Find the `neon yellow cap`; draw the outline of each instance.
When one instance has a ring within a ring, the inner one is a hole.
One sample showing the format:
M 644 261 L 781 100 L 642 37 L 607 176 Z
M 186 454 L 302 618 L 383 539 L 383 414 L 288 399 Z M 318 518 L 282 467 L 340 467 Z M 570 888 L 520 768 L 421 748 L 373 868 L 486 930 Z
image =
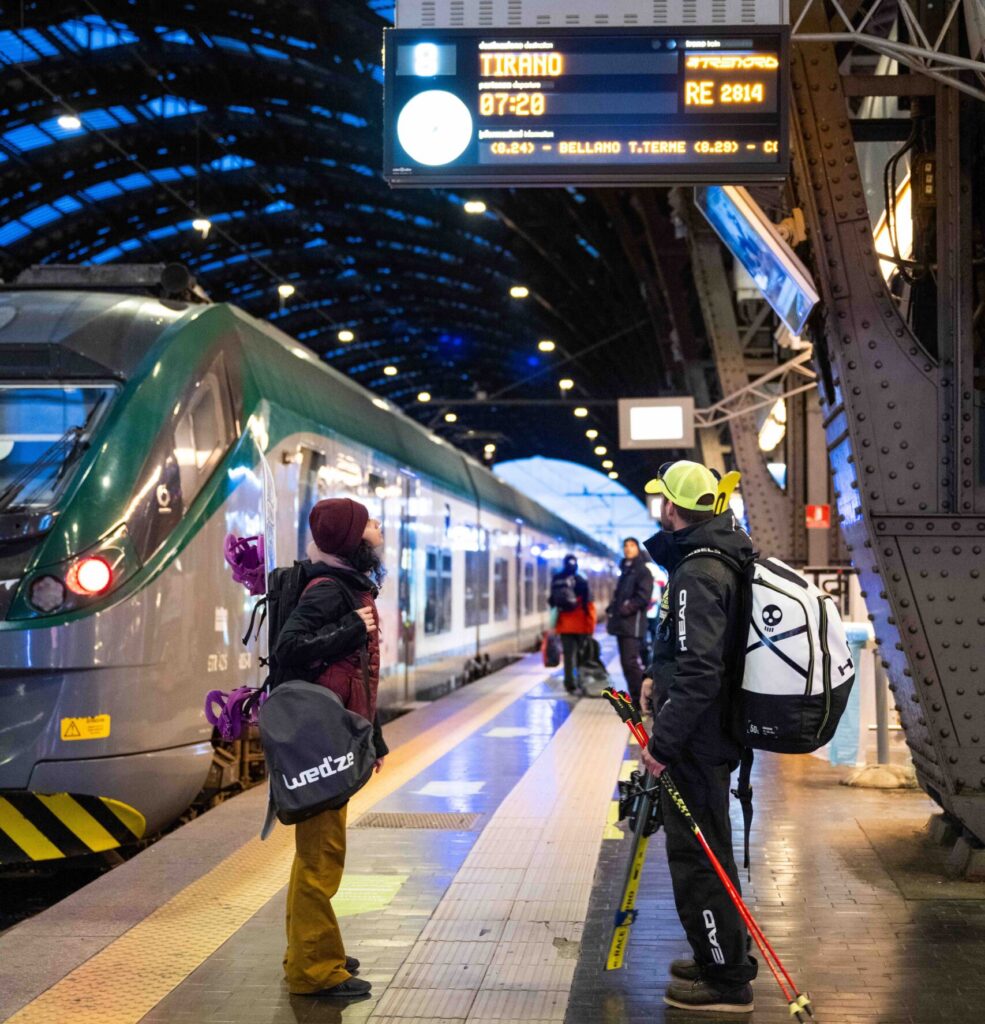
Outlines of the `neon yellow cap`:
M 659 494 L 668 497 L 674 504 L 687 509 L 696 511 L 713 510 L 719 482 L 714 473 L 702 464 L 685 460 L 680 460 L 662 465 L 657 476 L 645 485 L 646 494 Z

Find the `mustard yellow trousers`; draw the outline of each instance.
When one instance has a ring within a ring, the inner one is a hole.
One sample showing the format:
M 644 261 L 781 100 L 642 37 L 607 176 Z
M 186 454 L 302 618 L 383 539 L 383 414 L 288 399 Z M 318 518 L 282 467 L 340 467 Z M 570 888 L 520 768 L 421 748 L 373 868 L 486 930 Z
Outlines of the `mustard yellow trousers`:
M 338 810 L 327 810 L 294 826 L 296 849 L 289 884 L 286 915 L 287 947 L 284 963 L 286 980 L 291 993 L 308 994 L 340 984 L 351 976 L 345 968 L 345 951 L 340 929 L 331 902 L 337 892 L 343 876 L 346 846 L 346 806 Z

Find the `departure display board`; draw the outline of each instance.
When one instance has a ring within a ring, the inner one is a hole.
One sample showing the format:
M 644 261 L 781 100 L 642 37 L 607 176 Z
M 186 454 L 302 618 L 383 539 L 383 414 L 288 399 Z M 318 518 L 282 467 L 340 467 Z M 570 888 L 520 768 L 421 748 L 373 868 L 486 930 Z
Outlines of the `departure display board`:
M 392 186 L 493 185 L 746 183 L 784 179 L 788 172 L 788 27 L 716 28 L 713 35 L 691 29 L 574 28 L 570 29 L 388 29 L 384 35 L 384 175 Z

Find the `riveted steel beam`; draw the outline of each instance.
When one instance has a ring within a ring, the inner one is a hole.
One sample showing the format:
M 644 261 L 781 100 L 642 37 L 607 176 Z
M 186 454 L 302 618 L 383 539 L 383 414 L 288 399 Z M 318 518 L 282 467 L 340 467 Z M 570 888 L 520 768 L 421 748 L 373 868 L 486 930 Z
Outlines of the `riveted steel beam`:
M 977 489 L 969 459 L 971 443 L 970 310 L 968 233 L 971 229 L 958 126 L 966 98 L 946 86 L 936 98 L 939 195 L 937 253 L 947 265 L 939 278 L 937 338 L 919 339 L 907 325 L 879 270 L 834 44 L 814 38 L 824 33 L 827 18 L 822 3 L 797 0 L 794 13 L 807 37 L 795 46 L 792 67 L 794 188 L 807 219 L 815 272 L 822 296 L 820 327 L 814 334 L 826 434 L 842 530 L 857 570 L 921 785 L 978 836 L 985 840 L 985 657 L 980 638 L 985 621 L 985 516 L 974 508 Z

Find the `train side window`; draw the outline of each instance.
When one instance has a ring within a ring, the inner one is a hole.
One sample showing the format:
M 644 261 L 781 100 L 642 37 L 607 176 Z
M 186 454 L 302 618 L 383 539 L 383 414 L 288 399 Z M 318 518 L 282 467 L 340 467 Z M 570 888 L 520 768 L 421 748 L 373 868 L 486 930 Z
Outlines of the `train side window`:
M 534 564 L 531 562 L 524 562 L 523 571 L 524 614 L 529 615 L 535 611 L 534 596 Z
M 503 621 L 509 618 L 509 561 L 503 557 L 494 559 L 493 576 L 494 617 L 496 621 Z
M 428 547 L 426 553 L 426 592 L 425 615 L 425 634 L 432 635 L 447 632 L 452 629 L 452 554 L 450 550 L 436 547 Z
M 486 531 L 480 530 L 479 551 L 465 551 L 465 623 L 466 627 L 489 623 L 489 587 L 490 579 L 489 552 L 487 548 Z
M 230 426 L 223 401 L 223 391 L 218 374 L 214 368 L 204 375 L 195 390 L 184 413 L 178 421 L 174 432 L 176 457 L 178 462 L 183 505 L 187 508 L 209 477 L 222 457 L 231 438 Z
M 550 582 L 549 573 L 549 566 L 546 559 L 538 557 L 537 563 L 538 565 L 539 603 L 540 607 L 546 609 L 549 595 Z

